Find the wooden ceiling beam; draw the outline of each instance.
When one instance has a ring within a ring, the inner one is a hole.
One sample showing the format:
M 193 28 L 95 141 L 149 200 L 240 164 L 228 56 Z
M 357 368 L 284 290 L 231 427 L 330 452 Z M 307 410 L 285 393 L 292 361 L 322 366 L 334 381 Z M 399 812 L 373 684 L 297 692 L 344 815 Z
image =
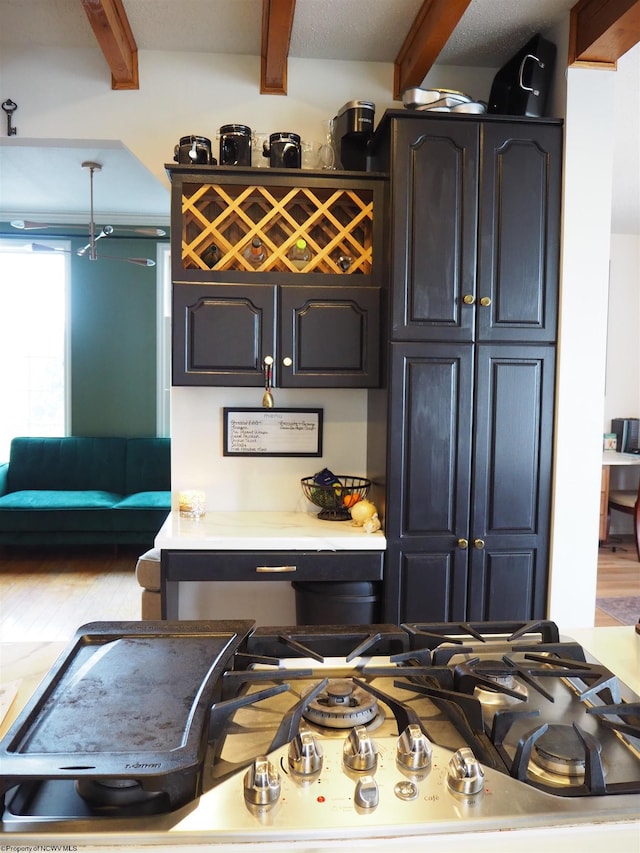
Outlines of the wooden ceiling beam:
M 394 68 L 394 99 L 400 99 L 403 91 L 409 88 L 420 86 L 472 0 L 424 0 L 397 56 Z
M 82 5 L 112 74 L 112 89 L 117 90 L 139 89 L 137 46 L 121 0 L 81 0 Z
M 287 79 L 288 57 L 296 0 L 263 0 L 262 38 L 261 53 L 261 71 L 260 94 L 287 94 Z
M 615 67 L 618 59 L 640 41 L 640 0 L 580 0 L 570 12 L 570 31 L 568 64 L 572 66 Z

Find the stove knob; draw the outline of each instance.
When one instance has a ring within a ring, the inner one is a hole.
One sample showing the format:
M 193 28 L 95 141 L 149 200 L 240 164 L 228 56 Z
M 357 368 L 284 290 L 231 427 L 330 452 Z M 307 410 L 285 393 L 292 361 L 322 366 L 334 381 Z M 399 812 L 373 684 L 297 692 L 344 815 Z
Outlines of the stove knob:
M 425 771 L 430 767 L 432 750 L 430 742 L 418 725 L 410 724 L 405 729 L 398 740 L 396 755 L 397 760 L 401 767 L 411 771 Z
M 272 763 L 268 761 L 267 756 L 258 756 L 244 776 L 244 796 L 247 803 L 254 805 L 269 805 L 274 803 L 279 799 L 281 787 L 280 777 Z
M 358 780 L 356 785 L 354 798 L 356 805 L 364 809 L 372 809 L 376 808 L 379 802 L 379 792 L 377 783 L 372 776 L 367 775 Z
M 293 773 L 302 776 L 311 776 L 321 771 L 323 764 L 323 752 L 321 747 L 317 742 L 315 736 L 309 731 L 303 730 L 298 732 L 289 745 L 288 756 L 288 763 L 289 767 Z
M 449 788 L 454 792 L 466 795 L 474 795 L 482 792 L 484 784 L 484 771 L 470 748 L 464 747 L 456 752 L 449 762 L 447 778 Z
M 352 728 L 344 744 L 343 751 L 343 761 L 346 766 L 352 770 L 360 772 L 366 772 L 375 771 L 377 764 L 377 755 L 374 744 L 370 737 L 368 732 L 364 726 Z

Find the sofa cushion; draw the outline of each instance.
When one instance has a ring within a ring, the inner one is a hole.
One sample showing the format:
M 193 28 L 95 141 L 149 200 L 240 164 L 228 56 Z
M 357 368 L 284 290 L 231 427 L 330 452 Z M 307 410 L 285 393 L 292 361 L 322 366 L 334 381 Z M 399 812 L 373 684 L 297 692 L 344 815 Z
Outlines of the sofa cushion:
M 135 572 L 138 583 L 142 588 L 152 591 L 159 592 L 161 588 L 161 553 L 159 549 L 152 548 L 138 558 Z
M 125 483 L 123 493 L 129 495 L 142 492 L 155 491 L 170 491 L 171 484 L 170 438 L 131 438 L 127 440 Z
M 17 437 L 12 440 L 8 476 L 8 490 L 13 492 L 27 490 L 57 490 L 62 488 L 73 491 L 86 490 L 96 490 L 126 494 L 125 483 L 125 465 L 127 442 L 125 438 L 109 437 L 92 438 L 88 437 Z
M 23 490 L 9 493 L 0 497 L 0 510 L 52 510 L 75 509 L 111 509 L 122 499 L 120 494 L 96 490 Z
M 155 621 L 161 619 L 162 606 L 161 593 L 159 592 L 143 589 L 141 593 L 141 619 L 146 621 L 150 620 Z
M 164 509 L 168 512 L 171 507 L 171 491 L 144 491 L 129 495 L 115 504 L 113 508 L 117 510 L 124 509 Z

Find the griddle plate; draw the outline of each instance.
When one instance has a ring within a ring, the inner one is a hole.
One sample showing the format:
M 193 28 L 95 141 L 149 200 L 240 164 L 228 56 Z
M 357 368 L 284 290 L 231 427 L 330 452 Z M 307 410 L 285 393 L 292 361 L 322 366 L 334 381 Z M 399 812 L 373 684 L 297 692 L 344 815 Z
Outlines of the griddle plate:
M 254 627 L 253 621 L 183 621 L 171 622 L 91 623 L 79 628 L 72 643 L 58 659 L 44 681 L 0 744 L 3 769 L 2 791 L 19 781 L 31 779 L 108 778 L 133 778 L 155 790 L 164 790 L 163 775 L 189 770 L 194 777 L 200 778 L 198 766 L 203 749 L 210 705 L 214 699 L 216 682 L 241 644 Z

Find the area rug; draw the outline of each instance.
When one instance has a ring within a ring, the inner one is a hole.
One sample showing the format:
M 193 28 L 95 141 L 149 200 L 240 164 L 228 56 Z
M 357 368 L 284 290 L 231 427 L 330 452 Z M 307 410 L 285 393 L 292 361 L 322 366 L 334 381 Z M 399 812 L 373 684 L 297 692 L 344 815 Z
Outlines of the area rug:
M 596 603 L 596 607 L 602 610 L 617 620 L 622 624 L 631 626 L 636 624 L 640 618 L 640 596 L 597 598 Z

